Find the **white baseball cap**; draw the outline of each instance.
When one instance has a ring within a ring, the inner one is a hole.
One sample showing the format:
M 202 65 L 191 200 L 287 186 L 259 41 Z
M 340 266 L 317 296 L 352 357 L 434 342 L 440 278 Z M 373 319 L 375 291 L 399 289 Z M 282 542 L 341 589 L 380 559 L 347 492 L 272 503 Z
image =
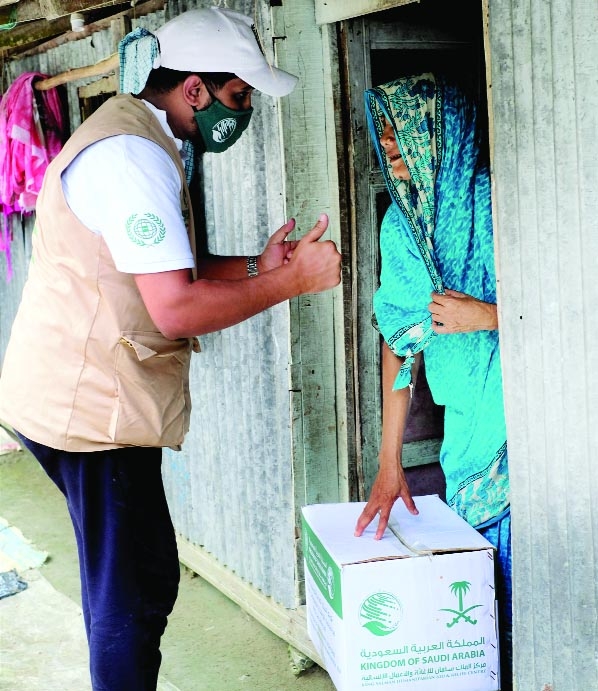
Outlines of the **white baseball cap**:
M 160 66 L 180 71 L 195 72 L 231 72 L 259 91 L 272 96 L 283 96 L 289 94 L 296 85 L 297 77 L 269 64 L 264 56 L 258 43 L 251 18 L 230 9 L 211 7 L 183 12 L 154 32 L 159 41 L 160 55 L 154 63 L 154 67 Z

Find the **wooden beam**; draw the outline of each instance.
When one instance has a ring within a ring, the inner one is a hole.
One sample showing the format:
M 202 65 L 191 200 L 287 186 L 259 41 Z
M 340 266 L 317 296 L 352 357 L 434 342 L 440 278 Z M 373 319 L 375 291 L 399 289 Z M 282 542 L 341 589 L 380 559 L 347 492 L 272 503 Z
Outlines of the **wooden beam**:
M 41 91 L 45 91 L 68 82 L 95 76 L 100 76 L 115 72 L 119 64 L 118 54 L 114 54 L 94 65 L 73 69 L 43 80 L 35 81 L 34 88 Z
M 63 18 L 50 22 L 43 20 L 20 22 L 13 28 L 9 31 L 3 32 L 0 36 L 0 50 L 4 53 L 5 57 L 13 57 L 12 54 L 21 49 L 26 50 L 28 46 L 39 44 L 47 40 L 49 36 L 54 36 L 71 31 L 70 18 Z M 8 12 L 4 9 L 0 11 L 0 24 L 6 24 L 10 23 L 10 18 Z
M 5 3 L 5 2 L 1 4 L 7 8 L 3 11 L 2 15 L 5 16 L 6 12 L 16 12 L 17 22 L 26 22 L 39 19 L 45 19 L 40 3 L 33 0 L 20 0 L 19 2 Z
M 42 19 L 47 21 L 67 16 L 76 11 L 83 12 L 92 7 L 96 10 L 106 6 L 114 5 L 114 0 L 99 0 L 93 3 L 88 0 L 71 0 L 67 2 L 60 0 L 0 0 L 0 7 L 5 7 L 10 11 L 16 11 L 17 20 L 19 23 Z
M 12 2 L 17 5 L 17 10 L 19 21 L 26 21 L 36 19 L 43 19 L 52 20 L 62 17 L 66 17 L 75 12 L 85 12 L 93 10 L 95 11 L 115 4 L 115 0 L 20 0 L 16 3 Z
M 83 31 L 79 32 L 70 31 L 70 18 L 62 18 L 54 21 L 55 28 L 60 27 L 63 31 L 53 31 L 55 37 L 32 48 L 17 53 L 14 51 L 25 43 L 31 43 L 31 37 L 37 28 L 42 32 L 43 26 L 49 22 L 32 22 L 22 27 L 18 27 L 10 33 L 15 36 L 15 41 L 9 44 L 4 43 L 5 56 L 13 60 L 42 53 L 66 42 L 80 40 L 98 31 L 108 28 L 115 19 L 134 16 L 140 17 L 163 9 L 167 0 L 147 0 L 134 7 L 94 22 L 85 26 Z M 22 35 L 19 35 L 18 29 L 22 29 Z M 40 35 L 40 41 L 44 36 Z

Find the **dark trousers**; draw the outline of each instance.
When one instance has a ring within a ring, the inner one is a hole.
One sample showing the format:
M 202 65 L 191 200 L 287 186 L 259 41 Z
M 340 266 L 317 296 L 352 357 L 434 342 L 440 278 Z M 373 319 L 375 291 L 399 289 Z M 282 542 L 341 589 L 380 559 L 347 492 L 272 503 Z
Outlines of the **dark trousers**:
M 126 448 L 84 453 L 58 451 L 33 442 L 19 435 L 65 497 L 74 528 L 78 548 L 83 612 L 89 647 L 92 685 L 94 691 L 155 691 L 161 659 L 160 641 L 177 596 L 180 573 L 175 535 L 164 493 L 161 471 L 161 448 Z

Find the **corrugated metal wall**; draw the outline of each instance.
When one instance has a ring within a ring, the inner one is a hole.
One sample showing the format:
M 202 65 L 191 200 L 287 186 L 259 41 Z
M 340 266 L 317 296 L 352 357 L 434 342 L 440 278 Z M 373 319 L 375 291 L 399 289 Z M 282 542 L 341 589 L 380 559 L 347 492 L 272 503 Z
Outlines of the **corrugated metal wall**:
M 524 691 L 587 691 L 598 688 L 598 321 L 596 314 L 598 299 L 598 9 L 597 0 L 530 0 L 490 0 L 490 41 L 494 135 L 493 160 L 499 264 L 502 348 L 511 471 L 513 529 L 515 666 L 518 690 Z
M 191 429 L 181 453 L 165 451 L 165 482 L 176 528 L 186 540 L 206 550 L 217 562 L 285 607 L 296 608 L 295 577 L 293 482 L 290 445 L 289 326 L 288 305 L 282 304 L 233 328 L 201 337 L 202 352 L 193 358 L 191 381 L 193 404 Z M 284 183 L 277 100 L 257 93 L 253 100 L 254 112 L 249 130 L 227 155 L 206 155 L 203 159 L 204 201 L 209 250 L 217 254 L 259 254 L 271 233 L 285 222 Z M 225 5 L 254 16 L 266 50 L 271 46 L 268 4 L 236 0 Z M 169 10 L 173 15 L 187 8 L 213 4 L 208 2 L 189 2 Z
M 289 328 L 288 304 L 280 305 L 239 325 L 201 338 L 202 352 L 193 358 L 191 385 L 193 400 L 191 429 L 182 454 L 166 451 L 165 478 L 176 527 L 181 534 L 213 555 L 218 561 L 286 607 L 295 607 L 294 580 L 295 573 L 293 487 L 290 445 Z M 284 222 L 284 186 L 274 100 L 257 94 L 250 129 L 228 155 L 205 155 L 203 162 L 205 209 L 210 251 L 219 254 L 258 254 L 271 233 Z

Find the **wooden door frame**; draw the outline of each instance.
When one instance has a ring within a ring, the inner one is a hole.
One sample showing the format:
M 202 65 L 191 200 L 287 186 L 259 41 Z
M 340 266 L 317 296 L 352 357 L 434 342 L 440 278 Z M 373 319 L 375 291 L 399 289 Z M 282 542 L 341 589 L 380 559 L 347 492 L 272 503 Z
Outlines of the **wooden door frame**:
M 354 445 L 349 451 L 350 465 L 356 486 L 351 490 L 352 499 L 366 500 L 378 467 L 382 406 L 380 363 L 381 338 L 366 315 L 371 309 L 371 298 L 376 288 L 380 269 L 377 228 L 380 216 L 376 202 L 377 193 L 387 191 L 371 146 L 364 146 L 363 139 L 369 136 L 365 115 L 363 91 L 371 86 L 369 82 L 372 71 L 371 51 L 385 48 L 429 50 L 463 48 L 464 42 L 437 31 L 425 32 L 425 28 L 419 27 L 414 41 L 402 39 L 399 46 L 394 23 L 384 21 L 388 13 L 363 16 L 337 23 L 341 92 L 338 111 L 342 122 L 342 150 L 339 155 L 339 179 L 345 183 L 345 189 L 341 191 L 341 205 L 345 231 L 342 250 L 350 266 L 350 279 L 345 286 L 347 361 L 352 364 L 346 373 L 351 384 L 347 406 L 354 428 L 349 436 Z M 405 467 L 424 465 L 438 460 L 441 438 L 405 444 L 403 461 Z M 367 208 L 359 207 L 356 200 L 368 198 Z M 480 37 L 485 29 L 480 26 Z

